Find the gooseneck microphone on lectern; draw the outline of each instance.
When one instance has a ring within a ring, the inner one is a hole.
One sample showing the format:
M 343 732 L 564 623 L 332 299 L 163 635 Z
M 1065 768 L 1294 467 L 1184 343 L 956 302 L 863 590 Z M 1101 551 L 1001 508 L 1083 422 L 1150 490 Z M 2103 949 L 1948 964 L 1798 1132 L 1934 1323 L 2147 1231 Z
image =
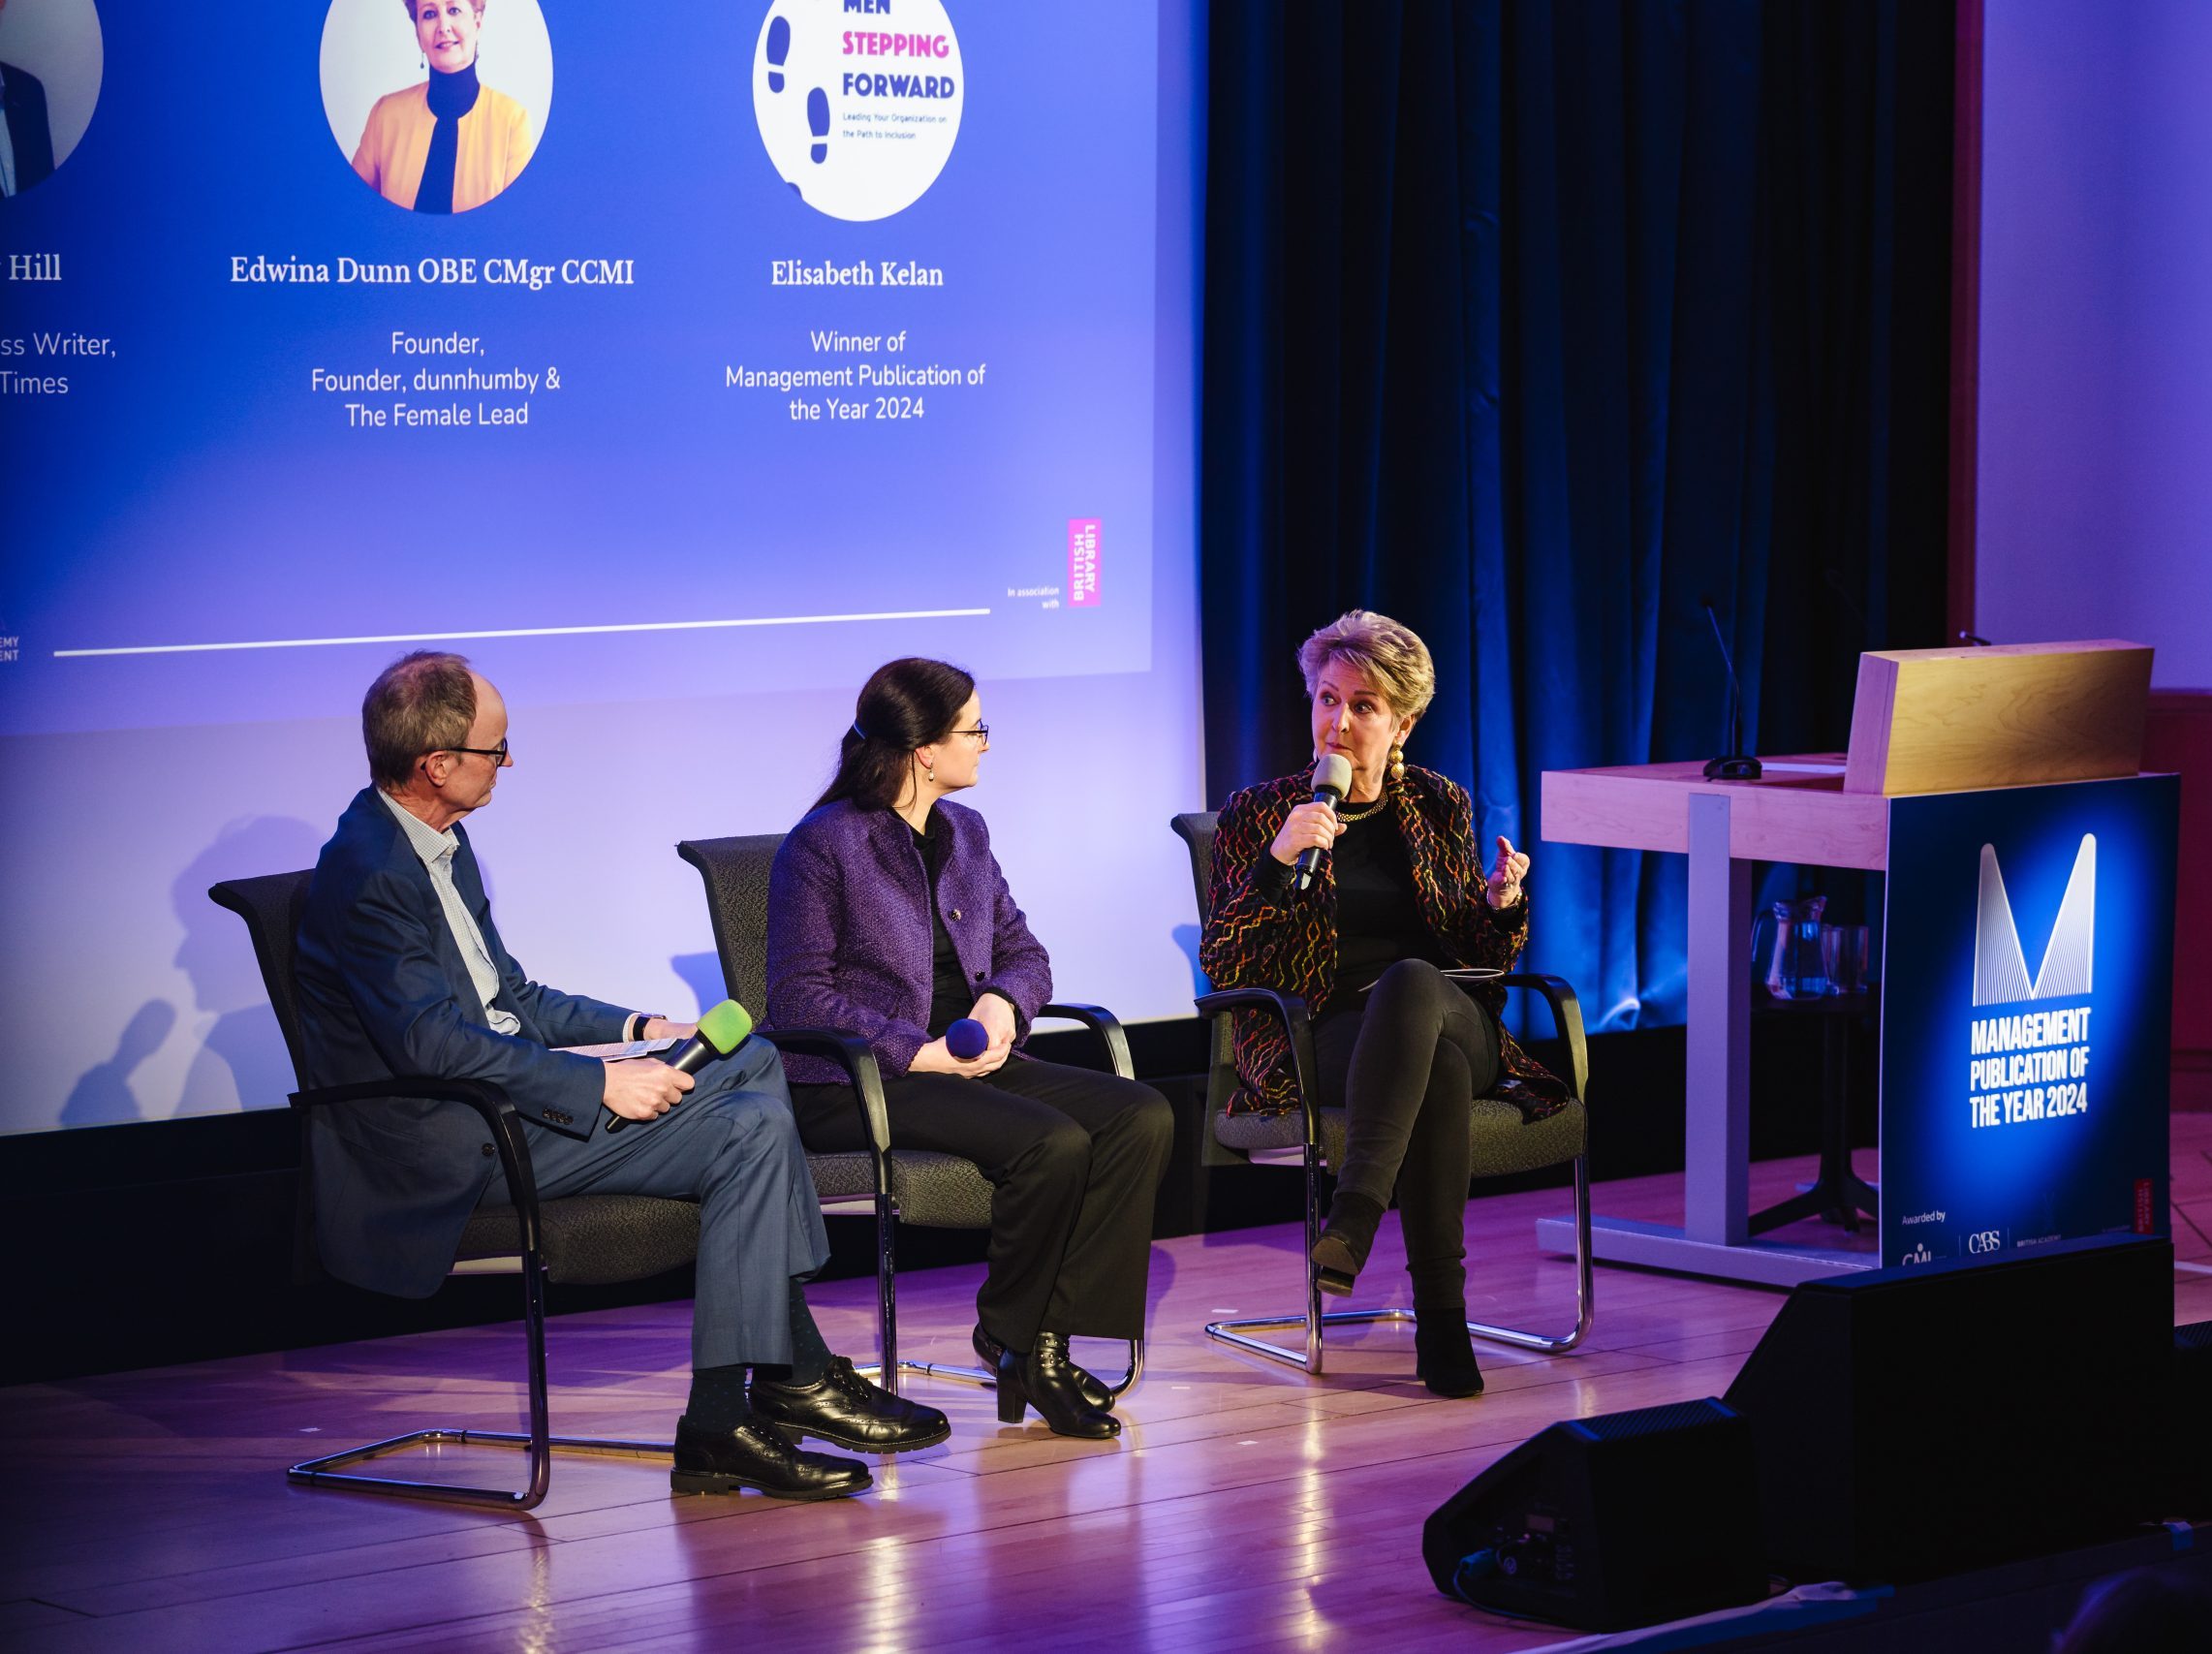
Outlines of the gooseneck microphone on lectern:
M 1328 804 L 1332 811 L 1348 793 L 1352 782 L 1352 767 L 1349 760 L 1339 752 L 1323 755 L 1317 764 L 1313 775 L 1314 802 Z M 1323 851 L 1318 847 L 1309 847 L 1300 853 L 1293 863 L 1295 889 L 1301 891 L 1311 889 Z
M 735 1000 L 724 1000 L 701 1015 L 695 1034 L 668 1059 L 668 1066 L 693 1077 L 710 1062 L 736 1050 L 752 1033 L 754 1024 L 749 1013 Z M 605 1129 L 610 1133 L 622 1130 L 631 1122 L 624 1116 L 613 1115 Z
M 1729 705 L 1726 726 L 1727 755 L 1708 760 L 1701 772 L 1706 779 L 1751 780 L 1761 778 L 1762 767 L 1759 759 L 1745 753 L 1741 728 L 1742 698 L 1735 671 L 1711 599 L 1708 594 L 1700 600 L 1716 640 L 1727 674 L 1729 686 Z

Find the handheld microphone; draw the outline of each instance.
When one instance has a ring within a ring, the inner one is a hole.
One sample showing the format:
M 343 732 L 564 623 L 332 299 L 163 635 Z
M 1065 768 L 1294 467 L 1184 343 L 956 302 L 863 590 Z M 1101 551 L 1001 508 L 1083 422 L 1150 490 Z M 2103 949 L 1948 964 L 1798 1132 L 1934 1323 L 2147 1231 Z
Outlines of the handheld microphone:
M 1339 752 L 1323 755 L 1316 765 L 1313 776 L 1314 803 L 1327 803 L 1332 811 L 1349 791 L 1352 781 L 1352 767 L 1349 760 Z M 1314 881 L 1322 853 L 1319 847 L 1310 847 L 1300 853 L 1293 863 L 1295 889 L 1301 891 L 1309 889 Z
M 1731 658 L 1719 624 L 1711 597 L 1706 594 L 1699 600 L 1712 629 L 1727 673 L 1729 693 L 1726 725 L 1728 755 L 1709 760 L 1702 768 L 1705 779 L 1755 780 L 1761 777 L 1762 766 L 1757 758 L 1744 753 L 1740 724 L 1741 693 Z
M 754 1026 L 750 1014 L 735 1000 L 724 1000 L 701 1016 L 696 1033 L 669 1058 L 668 1066 L 693 1077 L 709 1062 L 732 1052 L 750 1037 Z M 631 1122 L 624 1116 L 613 1115 L 605 1129 L 610 1133 L 622 1130 Z
M 989 1034 L 981 1022 L 972 1018 L 960 1018 L 950 1025 L 944 1037 L 950 1053 L 962 1061 L 969 1061 L 981 1056 L 989 1046 Z

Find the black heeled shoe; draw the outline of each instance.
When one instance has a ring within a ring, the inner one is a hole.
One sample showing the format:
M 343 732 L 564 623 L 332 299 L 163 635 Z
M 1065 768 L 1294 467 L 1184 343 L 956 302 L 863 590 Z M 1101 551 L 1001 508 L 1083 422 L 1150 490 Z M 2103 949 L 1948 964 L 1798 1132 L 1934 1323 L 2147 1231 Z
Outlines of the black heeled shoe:
M 1416 1374 L 1432 1393 L 1448 1397 L 1467 1397 L 1481 1394 L 1484 1385 L 1466 1325 L 1464 1300 L 1453 1304 L 1425 1307 L 1417 1301 L 1416 1350 L 1417 1356 Z
M 1318 1270 L 1320 1291 L 1337 1296 L 1350 1295 L 1357 1273 L 1366 1264 L 1385 1207 L 1366 1197 L 1340 1189 L 1332 1201 L 1324 1231 L 1309 1254 Z
M 1085 1404 L 1098 1411 L 1112 1412 L 1116 1398 L 1111 1389 L 1090 1372 L 1070 1360 L 1070 1365 L 1075 1373 L 1078 1389 Z M 995 1373 L 1008 1352 L 1007 1347 L 994 1337 L 979 1323 L 972 1333 L 972 1345 L 982 1363 Z
M 1075 1375 L 1080 1371 L 1069 1358 L 1066 1335 L 1040 1331 L 1028 1357 L 1018 1357 L 1010 1351 L 1003 1353 L 997 1368 L 998 1420 L 1002 1423 L 1020 1424 L 1026 1407 L 1034 1407 L 1053 1433 L 1077 1439 L 1102 1440 L 1118 1436 L 1121 1422 L 1110 1414 L 1092 1407 L 1083 1400 Z

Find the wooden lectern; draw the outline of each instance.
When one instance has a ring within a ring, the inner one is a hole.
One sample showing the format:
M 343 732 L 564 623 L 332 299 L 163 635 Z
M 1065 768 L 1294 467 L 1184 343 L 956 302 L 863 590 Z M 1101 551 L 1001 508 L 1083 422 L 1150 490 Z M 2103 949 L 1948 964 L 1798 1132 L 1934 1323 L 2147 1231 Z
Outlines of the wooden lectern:
M 1686 1222 L 1680 1228 L 1599 1217 L 1592 1233 L 1598 1259 L 1781 1286 L 1871 1264 L 1865 1253 L 1789 1245 L 1751 1234 L 1748 1188 L 1751 862 L 1765 860 L 1881 870 L 1887 866 L 1889 796 L 2130 776 L 2139 773 L 2152 656 L 2149 646 L 2108 640 L 1870 653 L 1861 656 L 1849 752 L 1768 759 L 1758 781 L 1705 780 L 1698 761 L 1543 772 L 1541 795 L 1544 841 L 1688 855 Z M 1555 1219 L 1538 1226 L 1544 1245 L 1572 1251 L 1573 1235 Z

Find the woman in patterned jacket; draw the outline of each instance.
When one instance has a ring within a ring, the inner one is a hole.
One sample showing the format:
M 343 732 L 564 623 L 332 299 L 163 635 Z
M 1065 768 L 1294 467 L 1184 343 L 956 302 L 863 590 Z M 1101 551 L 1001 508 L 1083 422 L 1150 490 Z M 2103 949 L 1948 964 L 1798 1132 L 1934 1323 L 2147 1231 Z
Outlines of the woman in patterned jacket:
M 1219 814 L 1201 965 L 1216 987 L 1264 985 L 1304 998 L 1312 1014 L 1321 1105 L 1347 1109 L 1347 1141 L 1326 1226 L 1313 1252 L 1324 1292 L 1349 1294 L 1395 1189 L 1415 1298 L 1418 1376 L 1437 1394 L 1473 1395 L 1483 1388 L 1466 1326 L 1463 1214 L 1470 1175 L 1470 1111 L 1476 1096 L 1508 1097 L 1533 1121 L 1564 1108 L 1565 1090 L 1501 1029 L 1492 1000 L 1466 992 L 1444 974 L 1455 966 L 1510 967 L 1528 938 L 1527 856 L 1499 836 L 1489 872 L 1482 871 L 1468 794 L 1443 775 L 1404 764 L 1403 744 L 1435 694 L 1434 665 L 1418 635 L 1390 618 L 1355 609 L 1314 634 L 1299 650 L 1317 758 L 1339 753 L 1351 764 L 1352 786 L 1339 807 L 1316 803 L 1305 772 L 1236 793 Z M 1238 1014 L 1234 1056 L 1243 1087 L 1231 1109 L 1281 1111 L 1298 1107 L 1281 1024 L 1247 1011 Z M 1300 892 L 1293 863 L 1309 847 L 1327 852 L 1310 888 Z

